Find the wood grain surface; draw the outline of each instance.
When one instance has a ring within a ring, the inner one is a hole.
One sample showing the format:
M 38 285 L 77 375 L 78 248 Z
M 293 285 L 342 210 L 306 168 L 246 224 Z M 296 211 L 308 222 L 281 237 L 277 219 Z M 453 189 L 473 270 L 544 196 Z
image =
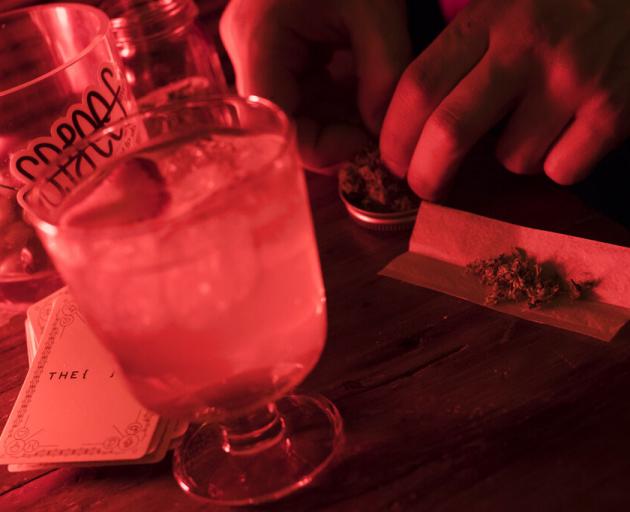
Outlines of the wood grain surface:
M 310 487 L 286 499 L 257 509 L 273 511 L 439 511 L 626 510 L 630 507 L 630 404 L 630 330 L 628 326 L 610 343 L 521 320 L 441 294 L 376 275 L 391 258 L 405 251 L 409 233 L 374 234 L 352 223 L 338 199 L 335 178 L 309 174 L 308 182 L 328 299 L 329 327 L 326 349 L 316 369 L 301 386 L 302 391 L 323 393 L 335 402 L 345 420 L 347 443 L 335 466 Z M 175 486 L 168 459 L 158 465 L 117 467 L 11 474 L 0 468 L 0 510 L 53 511 L 80 510 L 116 511 L 221 510 L 189 499 Z M 629 230 L 589 207 L 573 191 L 557 188 L 541 178 L 513 177 L 473 157 L 451 195 L 450 204 L 513 222 L 629 245 Z M 18 322 L 0 338 L 0 425 L 4 424 L 27 370 L 26 347 Z

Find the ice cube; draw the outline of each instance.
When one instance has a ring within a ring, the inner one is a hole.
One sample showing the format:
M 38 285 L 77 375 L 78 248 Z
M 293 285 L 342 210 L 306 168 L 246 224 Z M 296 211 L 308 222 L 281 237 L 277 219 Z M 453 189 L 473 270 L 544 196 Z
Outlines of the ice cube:
M 104 180 L 99 184 L 81 201 L 70 209 L 64 217 L 63 222 L 69 225 L 78 225 L 86 227 L 112 227 L 145 221 L 159 216 L 165 209 L 169 201 L 169 193 L 165 183 L 155 162 L 147 158 L 136 156 L 124 160 L 118 164 Z
M 169 247 L 183 247 L 182 252 L 188 252 L 188 257 L 184 257 L 165 274 L 165 289 L 170 309 L 176 317 L 187 323 L 192 328 L 201 328 L 208 320 L 209 316 L 215 317 L 221 315 L 247 298 L 256 284 L 259 273 L 259 264 L 249 221 L 245 216 L 230 212 L 214 216 L 180 234 L 169 243 Z
M 174 216 L 206 200 L 210 197 L 233 183 L 236 177 L 235 169 L 237 156 L 233 145 L 228 142 L 214 140 L 213 136 L 196 138 L 186 144 L 159 153 L 154 156 L 169 187 L 172 199 L 169 206 L 169 215 Z

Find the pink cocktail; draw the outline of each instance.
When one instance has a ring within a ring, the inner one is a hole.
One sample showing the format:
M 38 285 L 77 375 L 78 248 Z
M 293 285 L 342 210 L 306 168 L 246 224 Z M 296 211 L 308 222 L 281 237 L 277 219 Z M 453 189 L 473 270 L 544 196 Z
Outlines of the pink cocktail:
M 57 267 L 98 336 L 117 358 L 134 394 L 144 404 L 162 415 L 211 422 L 193 429 L 175 457 L 175 473 L 184 490 L 227 504 L 253 503 L 279 497 L 308 482 L 329 463 L 340 438 L 340 420 L 333 405 L 321 398 L 282 397 L 302 381 L 316 363 L 324 345 L 326 329 L 325 297 L 303 176 L 297 159 L 291 126 L 280 111 L 264 100 L 229 98 L 182 103 L 134 116 L 97 134 L 90 142 L 101 146 L 121 130 L 134 132 L 135 147 L 86 173 L 66 164 L 73 154 L 66 153 L 22 199 Z

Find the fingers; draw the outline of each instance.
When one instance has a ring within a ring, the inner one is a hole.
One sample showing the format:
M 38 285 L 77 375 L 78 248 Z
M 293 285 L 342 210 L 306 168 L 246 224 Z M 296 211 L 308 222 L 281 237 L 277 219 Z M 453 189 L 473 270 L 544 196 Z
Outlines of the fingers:
M 406 173 L 419 138 L 426 121 L 440 103 L 456 85 L 482 58 L 486 52 L 488 41 L 487 34 L 468 16 L 461 16 L 452 24 L 407 68 L 397 86 L 386 114 L 380 138 L 380 145 L 383 158 L 392 171 L 402 177 Z
M 331 77 L 320 72 L 303 76 L 300 81 L 300 91 L 305 99 L 293 116 L 297 123 L 298 145 L 303 164 L 307 169 L 323 172 L 330 167 L 343 161 L 351 160 L 372 138 L 365 127 L 355 104 L 356 89 L 334 81 Z
M 620 142 L 630 135 L 630 68 L 627 64 L 630 50 L 630 34 L 618 47 L 606 72 L 598 81 L 577 112 L 573 121 L 548 154 L 544 166 L 546 174 L 557 183 L 565 185 L 573 184 L 585 178 L 597 163 L 601 159 Z
M 411 44 L 407 26 L 404 3 L 398 0 L 394 2 L 373 2 L 373 9 L 366 9 L 357 4 L 358 8 L 346 12 L 346 17 L 353 17 L 344 21 L 349 30 L 358 76 L 358 106 L 365 125 L 375 134 L 379 132 L 387 107 L 398 81 L 404 70 L 411 60 Z
M 600 97 L 595 97 L 586 103 L 578 112 L 574 120 L 547 156 L 544 166 L 546 174 L 553 180 L 562 185 L 571 185 L 585 178 L 599 160 L 629 134 L 627 119 L 630 115 L 630 109 L 612 105 L 609 101 Z
M 306 57 L 307 49 L 304 42 L 293 32 L 282 27 L 280 21 L 280 15 L 268 7 L 269 2 L 260 1 L 246 5 L 242 2 L 231 2 L 221 18 L 220 27 L 221 37 L 235 71 L 237 91 L 244 96 L 255 94 L 272 100 L 288 112 L 293 113 L 300 100 L 296 74 Z
M 303 2 L 276 0 L 233 0 L 225 11 L 220 24 L 221 35 L 235 68 L 238 92 L 243 95 L 254 94 L 269 98 L 281 106 L 297 122 L 299 150 L 305 166 L 311 169 L 320 169 L 350 158 L 369 142 L 368 129 L 377 134 L 395 85 L 411 57 L 404 0 L 363 0 Z M 343 50 L 352 50 L 350 60 Z
M 572 120 L 575 110 L 575 106 L 558 98 L 554 98 L 545 90 L 538 89 L 529 92 L 512 115 L 499 142 L 497 150 L 497 157 L 507 169 L 518 174 L 530 174 L 542 172 L 545 156 L 551 147 L 565 128 Z
M 408 179 L 410 186 L 420 197 L 431 200 L 438 199 L 444 192 L 461 161 L 471 147 L 505 115 L 520 92 L 522 85 L 522 79 L 520 75 L 496 65 L 488 53 L 485 58 L 472 70 L 440 104 L 426 121 L 413 155 L 409 168 Z
M 320 171 L 340 162 L 348 161 L 369 143 L 370 136 L 362 127 L 343 123 L 321 123 L 309 118 L 297 118 L 298 146 L 303 165 L 306 169 Z

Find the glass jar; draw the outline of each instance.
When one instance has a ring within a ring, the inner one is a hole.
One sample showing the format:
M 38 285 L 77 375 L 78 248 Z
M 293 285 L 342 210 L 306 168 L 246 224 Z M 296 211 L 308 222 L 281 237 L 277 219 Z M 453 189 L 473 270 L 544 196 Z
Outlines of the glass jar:
M 200 93 L 222 93 L 228 91 L 216 47 L 204 35 L 196 22 L 199 11 L 193 0 L 102 0 L 98 6 L 110 16 L 117 46 L 126 68 L 127 80 L 136 99 L 140 109 L 152 108 L 176 99 Z

